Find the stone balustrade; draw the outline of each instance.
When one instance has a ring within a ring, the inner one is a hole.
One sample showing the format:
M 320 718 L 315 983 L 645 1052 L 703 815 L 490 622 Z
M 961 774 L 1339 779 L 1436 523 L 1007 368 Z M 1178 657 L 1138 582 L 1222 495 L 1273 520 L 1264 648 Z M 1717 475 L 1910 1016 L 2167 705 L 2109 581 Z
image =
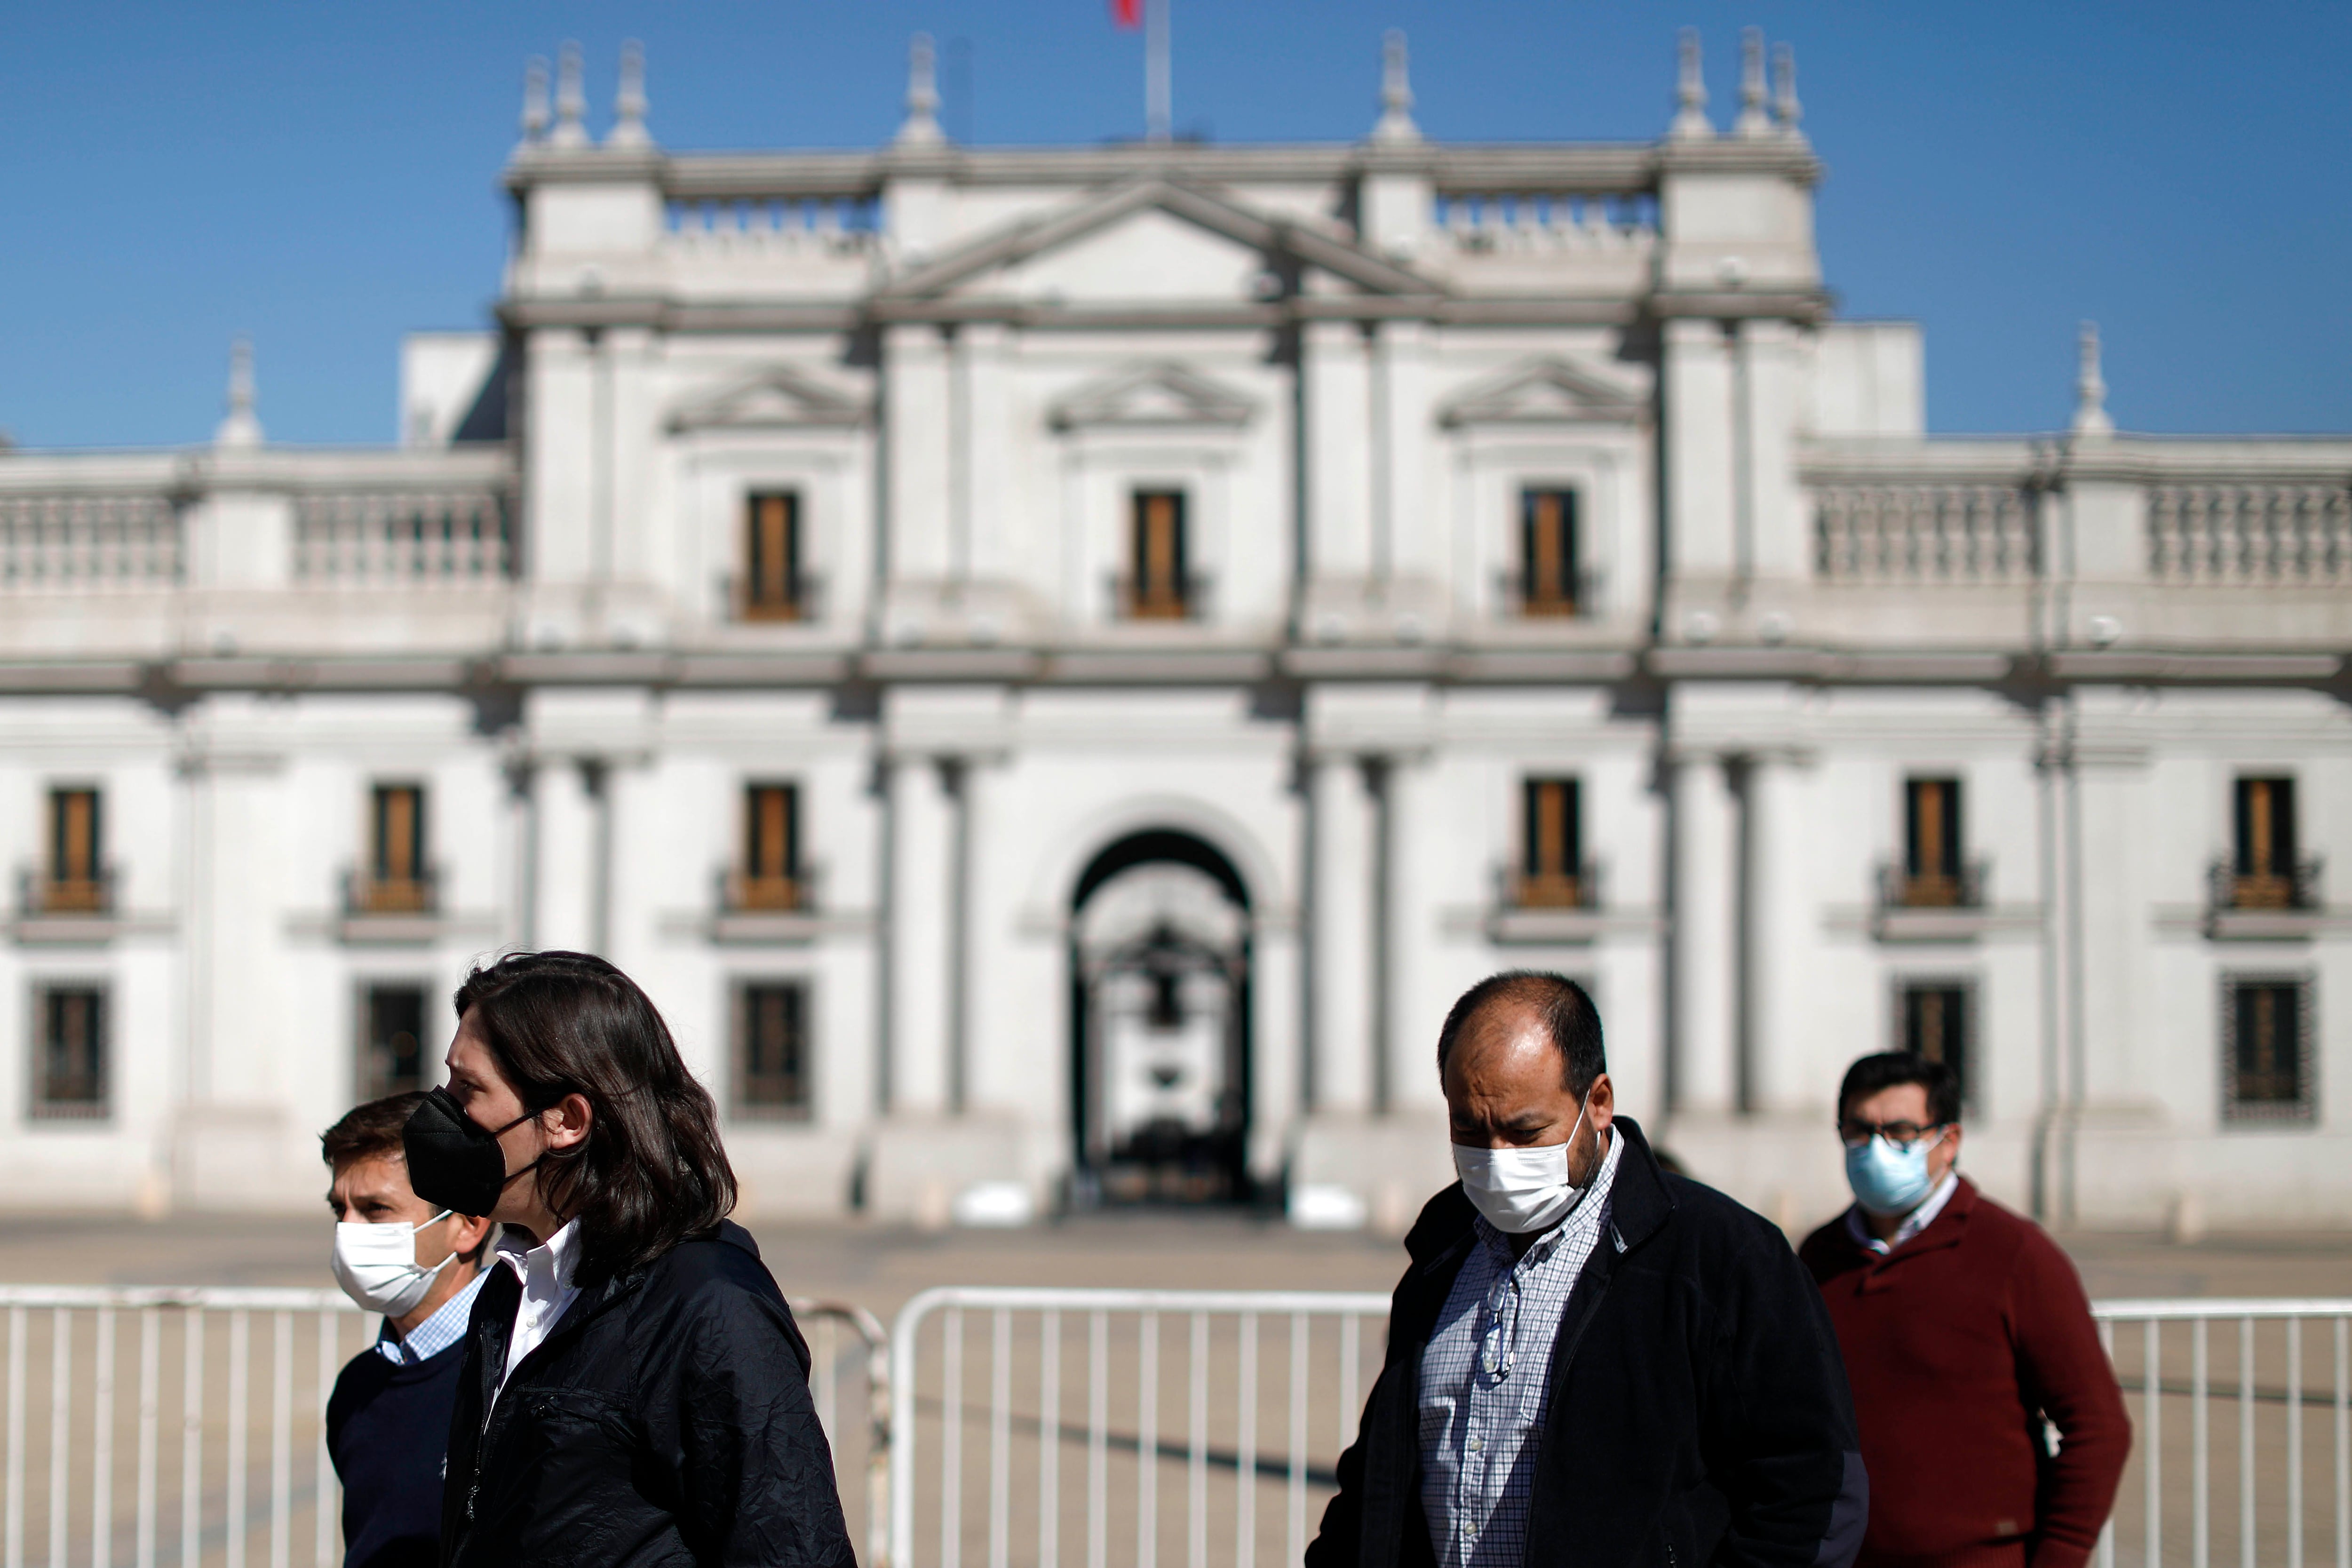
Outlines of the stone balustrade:
M 1555 194 L 1539 191 L 1443 195 L 1434 200 L 1432 226 L 1458 251 L 1471 255 L 1646 252 L 1657 243 L 1658 226 L 1655 197 L 1646 194 Z
M 180 581 L 183 567 L 182 519 L 172 497 L 164 493 L 65 493 L 0 495 L 0 594 L 72 594 L 167 587 Z

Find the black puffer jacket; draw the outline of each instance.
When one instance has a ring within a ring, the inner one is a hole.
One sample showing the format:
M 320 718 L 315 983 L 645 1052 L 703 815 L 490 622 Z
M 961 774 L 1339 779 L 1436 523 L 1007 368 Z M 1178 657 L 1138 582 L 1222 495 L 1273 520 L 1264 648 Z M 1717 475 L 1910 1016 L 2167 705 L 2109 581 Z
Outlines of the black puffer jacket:
M 678 1564 L 853 1565 L 829 1448 L 807 1389 L 808 1349 L 748 1232 L 724 1222 L 714 1238 L 685 1242 L 645 1269 L 582 1291 L 549 1336 L 517 1365 L 485 1428 L 483 1414 L 505 1358 L 521 1286 L 509 1268 L 495 1267 L 476 1301 L 450 1436 L 440 1541 L 444 1568 Z
M 1843 1363 L 1820 1293 L 1776 1227 L 1717 1192 L 1662 1171 L 1636 1124 L 1621 1116 L 1612 1124 L 1626 1142 L 1609 1196 L 1609 1225 L 1566 1303 L 1555 1346 L 1544 1428 L 1535 1448 L 1525 1568 L 1849 1568 L 1862 1542 L 1868 1492 Z M 1385 1364 L 1364 1408 L 1359 1439 L 1339 1460 L 1339 1489 L 1306 1556 L 1306 1568 L 1429 1568 L 1435 1558 L 1420 1497 L 1419 1379 L 1423 1354 L 1473 1239 L 1474 1211 L 1457 1184 L 1429 1202 L 1405 1243 L 1412 1261 L 1394 1294 Z

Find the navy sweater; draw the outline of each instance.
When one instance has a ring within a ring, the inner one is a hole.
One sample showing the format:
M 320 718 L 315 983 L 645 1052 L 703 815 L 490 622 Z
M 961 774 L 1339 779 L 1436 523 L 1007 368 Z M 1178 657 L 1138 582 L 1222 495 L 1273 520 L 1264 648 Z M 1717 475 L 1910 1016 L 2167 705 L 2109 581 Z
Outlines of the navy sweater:
M 328 1447 L 343 1489 L 342 1525 L 346 1545 L 345 1568 L 432 1568 L 437 1563 L 446 1447 L 466 1342 L 462 1338 L 439 1353 L 414 1365 L 395 1365 L 372 1347 L 351 1361 L 341 1373 L 327 1407 Z

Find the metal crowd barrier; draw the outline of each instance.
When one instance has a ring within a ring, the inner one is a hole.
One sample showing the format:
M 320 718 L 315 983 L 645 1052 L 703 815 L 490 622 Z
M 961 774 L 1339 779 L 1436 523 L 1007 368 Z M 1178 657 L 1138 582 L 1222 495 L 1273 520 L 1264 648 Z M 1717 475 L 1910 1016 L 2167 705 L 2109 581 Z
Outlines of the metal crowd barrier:
M 0 1469 L 0 1568 L 26 1568 L 28 1545 L 47 1550 L 32 1561 L 108 1568 L 125 1559 L 139 1568 L 167 1562 L 184 1568 L 250 1568 L 253 1545 L 266 1542 L 268 1568 L 289 1568 L 302 1542 L 318 1568 L 341 1563 L 340 1492 L 325 1447 L 324 1404 L 341 1365 L 373 1339 L 379 1320 L 356 1309 L 339 1290 L 220 1288 L 0 1287 L 5 1321 L 5 1459 Z M 887 1351 L 882 1325 L 865 1309 L 824 1300 L 792 1300 L 812 1350 L 811 1394 L 832 1444 L 849 1519 L 864 1493 L 867 1561 L 878 1563 L 887 1550 L 888 1439 Z M 845 1381 L 866 1380 L 864 1419 L 841 1425 Z M 255 1367 L 257 1347 L 269 1366 L 265 1379 Z
M 2215 1518 L 2235 1514 L 2234 1551 L 2225 1559 L 2242 1568 L 2300 1568 L 2322 1553 L 2339 1568 L 2352 1568 L 2352 1300 L 2107 1300 L 2093 1304 L 2102 1338 L 2123 1385 L 2134 1428 L 2133 1457 L 2098 1547 L 2099 1568 L 2115 1568 L 2119 1558 L 2152 1568 L 2168 1562 L 2211 1568 Z M 2213 1444 L 2215 1405 L 2235 1403 L 2234 1444 Z M 2322 1422 L 2330 1432 L 2325 1444 L 2309 1440 L 2305 1429 Z M 2212 1357 L 2218 1326 L 2225 1362 L 2217 1374 Z M 2306 1328 L 2315 1330 L 2316 1355 L 2306 1355 Z
M 1213 1557 L 1247 1568 L 1262 1559 L 1297 1563 L 1308 1539 L 1310 1504 L 1330 1494 L 1337 1455 L 1352 1437 L 1362 1394 L 1379 1368 L 1389 1298 L 1382 1294 L 953 1288 L 924 1291 L 902 1309 L 892 1329 L 891 1567 L 1034 1564 L 1055 1568 L 1067 1558 L 1102 1568 L 1116 1560 L 1153 1568 L 1162 1560 L 1205 1568 Z M 986 1394 L 968 1403 L 967 1361 L 984 1364 Z M 982 1448 L 985 1464 L 965 1468 L 967 1438 Z

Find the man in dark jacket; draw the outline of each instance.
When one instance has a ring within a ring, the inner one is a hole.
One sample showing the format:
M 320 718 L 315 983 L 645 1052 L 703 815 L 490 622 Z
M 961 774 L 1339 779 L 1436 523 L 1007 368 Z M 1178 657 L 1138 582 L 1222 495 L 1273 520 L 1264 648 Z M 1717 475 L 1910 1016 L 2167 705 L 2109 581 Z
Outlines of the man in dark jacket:
M 504 1263 L 490 1271 L 472 1322 L 473 1349 L 451 1426 L 442 1562 L 452 1564 L 824 1564 L 849 1568 L 854 1561 L 833 1482 L 829 1450 L 808 1394 L 806 1344 L 749 1233 L 728 1220 L 712 1238 L 685 1241 L 645 1269 L 581 1290 L 548 1335 L 498 1387 L 522 1284 Z M 736 1354 L 714 1363 L 702 1350 L 779 1342 L 791 1362 Z
M 1584 990 L 1561 976 L 1520 972 L 1491 977 L 1463 996 L 1447 1018 L 1437 1047 L 1461 1183 L 1431 1200 L 1405 1242 L 1412 1261 L 1394 1294 L 1386 1356 L 1307 1568 L 1508 1568 L 1519 1565 L 1847 1568 L 1859 1544 L 1868 1500 L 1847 1388 L 1821 1299 L 1775 1227 L 1713 1190 L 1664 1172 L 1636 1125 L 1614 1113 L 1598 1016 Z
M 2072 1262 L 2039 1226 L 1985 1198 L 1955 1169 L 1961 1138 L 1959 1085 L 1950 1067 L 1907 1053 L 1883 1053 L 1855 1061 L 1840 1089 L 1839 1123 L 1857 1205 L 1806 1239 L 1801 1253 L 1824 1294 L 1851 1375 L 1874 1494 L 1861 1562 L 1868 1564 L 1962 1563 L 1982 1568 L 2082 1568 L 2095 1546 L 2129 1452 L 2131 1430 L 2121 1394 Z M 2052 1455 L 2042 1437 L 2044 1418 L 2058 1427 L 2060 1448 Z

